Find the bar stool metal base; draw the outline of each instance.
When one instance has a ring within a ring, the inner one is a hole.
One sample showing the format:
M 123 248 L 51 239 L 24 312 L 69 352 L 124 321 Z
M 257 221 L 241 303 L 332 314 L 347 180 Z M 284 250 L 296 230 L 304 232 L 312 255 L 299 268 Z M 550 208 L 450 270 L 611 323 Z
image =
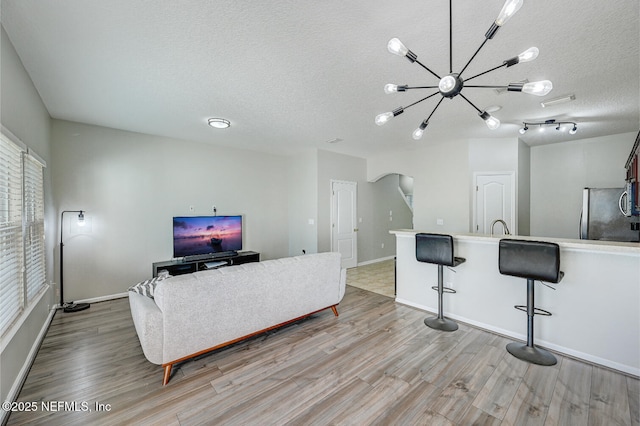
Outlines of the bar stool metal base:
M 507 351 L 515 357 L 524 361 L 539 365 L 548 366 L 554 365 L 558 362 L 553 354 L 546 350 L 535 346 L 529 346 L 525 344 L 512 342 L 506 345 Z
M 442 331 L 454 331 L 458 329 L 458 324 L 450 319 L 445 318 L 433 317 L 429 317 L 424 320 L 424 324 L 429 327 L 435 329 Z

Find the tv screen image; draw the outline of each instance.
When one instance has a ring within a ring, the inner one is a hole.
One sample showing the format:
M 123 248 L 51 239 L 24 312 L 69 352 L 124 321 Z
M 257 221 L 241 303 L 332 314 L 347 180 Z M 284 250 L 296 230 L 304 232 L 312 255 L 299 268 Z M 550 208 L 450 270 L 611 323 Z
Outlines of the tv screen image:
M 173 217 L 173 239 L 174 257 L 179 257 L 237 251 L 242 250 L 242 216 L 200 216 L 178 217 Z

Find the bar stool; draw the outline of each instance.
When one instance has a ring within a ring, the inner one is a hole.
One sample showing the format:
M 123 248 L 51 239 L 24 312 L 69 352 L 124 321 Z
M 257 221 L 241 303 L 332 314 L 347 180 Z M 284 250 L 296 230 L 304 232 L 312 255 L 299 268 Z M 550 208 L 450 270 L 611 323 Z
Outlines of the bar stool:
M 534 280 L 539 280 L 552 283 L 559 283 L 564 274 L 560 269 L 560 261 L 559 246 L 554 243 L 534 241 L 509 239 L 502 239 L 499 243 L 499 270 L 501 274 L 523 278 L 527 278 L 527 306 L 517 305 L 513 307 L 527 313 L 528 320 L 527 335 L 527 345 L 514 342 L 507 345 L 507 351 L 517 358 L 536 364 L 548 366 L 555 365 L 557 361 L 554 355 L 547 351 L 534 345 L 534 315 L 552 316 L 550 312 L 535 307 L 534 292 Z
M 436 234 L 428 233 L 416 233 L 416 261 L 434 264 L 438 264 L 438 286 L 431 287 L 438 292 L 438 313 L 437 317 L 429 317 L 424 320 L 425 325 L 431 328 L 443 331 L 454 331 L 458 329 L 457 323 L 443 316 L 443 293 L 456 293 L 455 290 L 443 286 L 443 266 L 456 267 L 467 260 L 459 257 L 454 257 L 453 243 L 453 239 L 451 235 Z

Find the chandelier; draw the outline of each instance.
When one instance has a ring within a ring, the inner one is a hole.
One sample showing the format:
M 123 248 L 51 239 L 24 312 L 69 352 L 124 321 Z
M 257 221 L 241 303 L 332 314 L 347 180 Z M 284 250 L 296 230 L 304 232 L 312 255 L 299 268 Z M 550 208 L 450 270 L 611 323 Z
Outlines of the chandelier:
M 452 62 L 452 41 L 451 18 L 452 0 L 449 0 L 449 30 L 450 35 L 449 52 L 449 61 L 450 69 L 448 74 L 440 76 L 419 61 L 416 54 L 407 48 L 399 39 L 395 38 L 390 40 L 387 47 L 390 52 L 401 57 L 405 57 L 411 62 L 419 65 L 439 80 L 438 85 L 430 86 L 416 86 L 389 84 L 385 85 L 384 91 L 388 94 L 416 89 L 437 89 L 439 90 L 411 104 L 377 115 L 374 122 L 380 126 L 386 123 L 392 118 L 404 112 L 404 110 L 439 94 L 441 98 L 428 116 L 412 134 L 413 139 L 420 140 L 431 118 L 444 99 L 459 96 L 472 106 L 490 129 L 497 129 L 501 122 L 486 111 L 481 110 L 472 103 L 461 91 L 465 88 L 479 88 L 500 89 L 515 92 L 520 92 L 540 96 L 544 96 L 552 90 L 552 83 L 548 80 L 522 83 L 522 82 L 511 83 L 505 86 L 468 85 L 469 81 L 488 73 L 504 67 L 510 67 L 517 64 L 531 61 L 537 58 L 539 51 L 536 47 L 531 47 L 517 56 L 506 60 L 500 65 L 465 79 L 462 78 L 463 73 L 486 43 L 494 37 L 500 27 L 506 23 L 522 6 L 524 0 L 507 0 L 498 16 L 485 35 L 485 39 L 460 72 L 454 73 Z

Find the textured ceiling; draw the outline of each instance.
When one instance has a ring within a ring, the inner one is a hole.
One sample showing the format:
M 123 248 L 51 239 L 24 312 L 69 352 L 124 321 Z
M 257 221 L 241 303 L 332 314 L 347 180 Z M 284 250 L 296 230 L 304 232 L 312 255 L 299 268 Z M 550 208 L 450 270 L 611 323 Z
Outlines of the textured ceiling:
M 541 50 L 537 60 L 487 74 L 474 80 L 473 84 L 502 85 L 526 79 L 530 81 L 549 79 L 555 84 L 552 93 L 542 97 L 484 89 L 465 88 L 462 93 L 481 109 L 496 104 L 503 108 L 493 114 L 503 122 L 499 129 L 489 131 L 474 109 L 461 98 L 446 99 L 433 116 L 421 142 L 412 140 L 411 133 L 438 103 L 439 95 L 411 108 L 382 127 L 374 125 L 375 115 L 415 101 L 432 92 L 420 91 L 384 95 L 383 84 L 437 85 L 437 79 L 415 64 L 386 52 L 387 40 L 397 36 L 429 67 L 442 76 L 449 71 L 448 1 L 440 0 L 399 0 L 392 2 L 356 0 L 296 1 L 200 0 L 183 1 L 167 0 L 2 0 L 1 21 L 52 117 L 148 134 L 279 153 L 294 152 L 313 147 L 364 157 L 462 138 L 519 137 L 530 145 L 553 143 L 639 130 L 640 126 L 639 1 L 633 0 L 606 2 L 591 0 L 526 0 L 519 12 L 488 42 L 464 74 L 469 77 L 497 65 L 535 45 Z M 484 35 L 502 7 L 503 0 L 453 0 L 453 71 L 459 71 L 484 39 Z M 579 122 L 579 132 L 573 136 L 553 128 L 518 135 L 522 122 L 553 119 Z M 577 100 L 550 108 L 541 108 L 540 101 L 573 93 Z M 222 117 L 231 121 L 232 128 L 220 131 L 205 125 L 208 117 Z M 342 139 L 329 145 L 327 140 Z

